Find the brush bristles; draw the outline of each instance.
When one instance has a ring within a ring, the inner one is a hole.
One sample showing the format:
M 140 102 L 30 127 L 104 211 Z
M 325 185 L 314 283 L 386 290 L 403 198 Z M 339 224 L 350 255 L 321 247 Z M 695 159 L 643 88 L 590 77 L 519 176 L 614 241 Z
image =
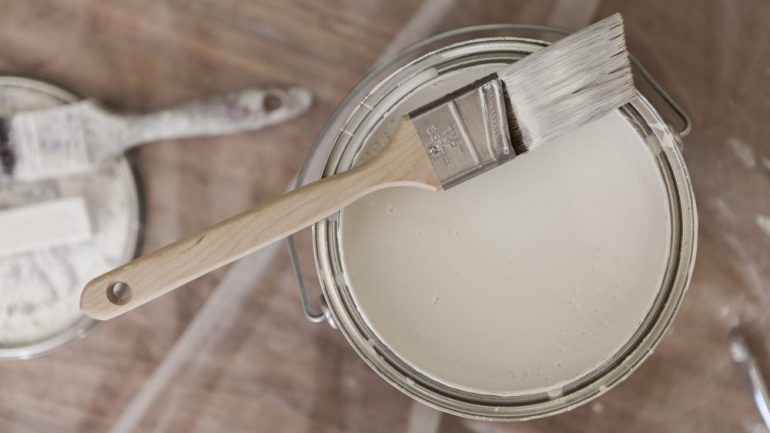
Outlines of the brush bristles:
M 629 102 L 635 94 L 624 38 L 622 17 L 616 14 L 594 24 L 518 61 L 499 74 L 505 85 L 510 104 L 508 108 L 514 139 L 520 137 L 520 142 L 515 144 L 517 153 L 548 141 L 594 120 L 610 111 Z

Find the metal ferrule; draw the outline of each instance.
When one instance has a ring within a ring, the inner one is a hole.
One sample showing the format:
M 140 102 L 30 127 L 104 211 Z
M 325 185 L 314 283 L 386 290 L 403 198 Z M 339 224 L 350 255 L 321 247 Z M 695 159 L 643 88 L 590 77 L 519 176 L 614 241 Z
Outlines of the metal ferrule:
M 516 156 L 511 141 L 506 112 L 503 86 L 497 75 L 491 75 L 414 111 L 409 114 L 443 188 L 446 189 L 508 161 Z

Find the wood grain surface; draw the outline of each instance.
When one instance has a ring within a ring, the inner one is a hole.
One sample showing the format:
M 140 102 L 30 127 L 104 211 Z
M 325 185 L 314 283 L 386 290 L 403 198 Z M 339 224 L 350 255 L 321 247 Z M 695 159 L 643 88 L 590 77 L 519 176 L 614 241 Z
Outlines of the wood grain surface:
M 289 260 L 283 249 L 250 272 L 250 260 L 194 281 L 186 288 L 100 326 L 84 339 L 38 359 L 0 363 L 0 432 L 107 432 L 117 423 L 126 431 L 147 432 L 370 432 L 421 431 L 414 426 L 436 425 L 444 432 L 765 432 L 739 370 L 730 361 L 726 336 L 731 327 L 740 323 L 768 365 L 765 347 L 770 347 L 770 132 L 770 4 L 765 0 L 650 0 L 638 3 L 618 0 L 425 0 L 242 1 L 234 0 L 0 0 L 0 72 L 48 80 L 123 110 L 147 111 L 185 100 L 254 85 L 303 85 L 312 88 L 317 100 L 310 112 L 291 122 L 256 132 L 215 139 L 157 143 L 133 152 L 146 192 L 145 251 L 149 251 L 284 192 L 317 135 L 347 91 L 387 52 L 423 36 L 467 25 L 496 22 L 581 25 L 619 10 L 625 18 L 629 47 L 694 118 L 695 130 L 685 141 L 685 156 L 692 175 L 701 219 L 698 258 L 692 284 L 675 325 L 651 358 L 625 382 L 596 401 L 571 412 L 542 420 L 511 424 L 473 422 L 442 414 L 436 423 L 414 421 L 429 415 L 367 368 L 336 330 L 304 320 Z M 216 298 L 215 288 L 237 270 L 246 290 L 231 304 L 193 356 L 171 369 L 165 361 L 206 300 Z M 312 253 L 304 247 L 304 266 L 313 274 Z

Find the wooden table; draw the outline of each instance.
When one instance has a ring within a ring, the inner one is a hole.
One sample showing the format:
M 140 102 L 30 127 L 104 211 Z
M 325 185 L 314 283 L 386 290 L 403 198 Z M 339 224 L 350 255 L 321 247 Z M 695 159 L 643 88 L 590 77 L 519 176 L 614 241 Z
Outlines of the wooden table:
M 0 432 L 105 432 L 117 422 L 122 431 L 150 432 L 277 431 L 339 432 L 367 431 L 526 432 L 756 432 L 765 431 L 741 376 L 729 357 L 726 334 L 739 321 L 758 347 L 770 347 L 770 137 L 770 3 L 764 0 L 649 0 L 641 3 L 616 0 L 472 1 L 282 0 L 262 1 L 212 0 L 67 0 L 0 0 L 0 72 L 49 80 L 123 110 L 149 110 L 191 98 L 252 85 L 299 84 L 312 88 L 317 99 L 311 111 L 299 119 L 261 131 L 222 138 L 159 143 L 134 152 L 145 186 L 147 211 L 145 251 L 152 249 L 282 192 L 300 167 L 312 141 L 344 95 L 385 52 L 439 31 L 480 23 L 516 22 L 579 26 L 619 10 L 626 18 L 629 47 L 692 115 L 696 128 L 686 140 L 685 154 L 695 186 L 701 221 L 697 268 L 682 311 L 658 350 L 631 378 L 595 402 L 563 415 L 526 423 L 488 424 L 437 414 L 414 403 L 372 373 L 334 329 L 308 323 L 303 316 L 289 262 L 282 247 L 275 255 L 263 254 L 198 280 L 187 287 L 96 329 L 88 338 L 36 360 L 0 363 Z M 208 298 L 205 308 L 228 313 L 209 321 L 192 320 Z M 217 297 L 213 288 L 226 289 L 238 296 Z

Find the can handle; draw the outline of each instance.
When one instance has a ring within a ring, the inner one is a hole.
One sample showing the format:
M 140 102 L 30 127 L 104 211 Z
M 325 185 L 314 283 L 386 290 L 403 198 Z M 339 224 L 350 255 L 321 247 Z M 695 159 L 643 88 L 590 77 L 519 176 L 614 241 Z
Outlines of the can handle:
M 676 103 L 673 99 L 652 76 L 646 68 L 641 63 L 638 59 L 629 53 L 630 59 L 633 65 L 647 82 L 669 106 L 674 113 L 678 116 L 681 122 L 681 127 L 677 130 L 673 131 L 681 138 L 687 137 L 692 129 L 692 123 L 690 118 L 677 102 Z
M 322 294 L 320 298 L 320 305 L 316 311 L 312 304 L 305 279 L 300 267 L 300 261 L 293 235 L 287 237 L 287 242 L 293 269 L 296 277 L 304 312 L 308 320 L 314 323 L 318 323 L 327 320 L 334 326 Z M 690 117 L 672 97 L 662 87 L 636 57 L 629 53 L 629 57 L 632 64 L 643 78 L 679 118 L 681 125 L 679 129 L 672 131 L 680 138 L 686 137 L 692 131 L 692 123 Z M 575 30 L 543 25 L 519 24 L 489 24 L 485 25 L 473 26 L 473 30 L 507 30 L 552 33 L 566 36 L 575 32 Z M 446 32 L 416 43 L 405 49 L 405 51 L 416 49 L 430 41 L 455 33 L 460 34 L 464 29 Z
M 287 236 L 287 243 L 293 270 L 296 278 L 301 297 L 302 304 L 305 315 L 308 320 L 314 323 L 319 323 L 330 318 L 324 304 L 323 295 L 321 295 L 321 306 L 318 311 L 314 311 L 304 276 L 300 266 L 300 261 L 296 246 L 294 239 L 295 234 Z

